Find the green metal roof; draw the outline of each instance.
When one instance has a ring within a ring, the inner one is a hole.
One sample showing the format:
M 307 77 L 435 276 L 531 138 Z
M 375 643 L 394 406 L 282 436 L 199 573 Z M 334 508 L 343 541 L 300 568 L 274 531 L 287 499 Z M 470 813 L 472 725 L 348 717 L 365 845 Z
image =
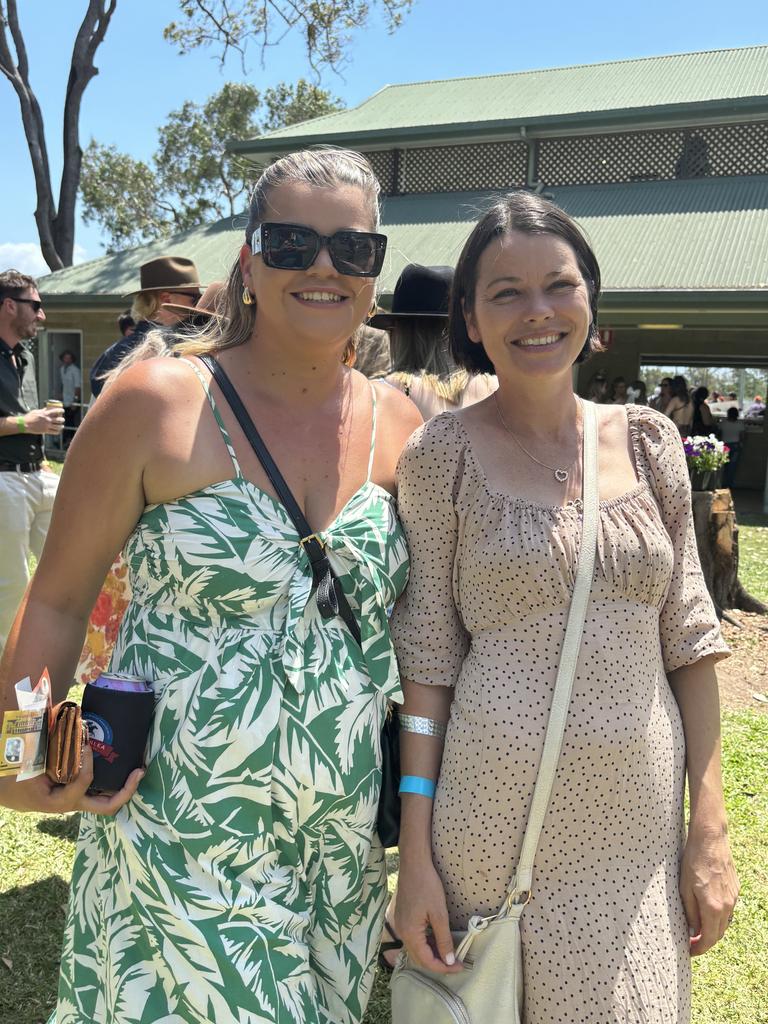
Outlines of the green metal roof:
M 470 78 L 461 78 L 386 86 L 358 106 L 281 129 L 252 140 L 233 142 L 232 150 L 254 155 L 278 152 L 321 141 L 358 145 L 397 135 L 405 142 L 414 137 L 485 131 L 521 125 L 531 126 L 553 119 L 587 120 L 591 124 L 621 115 L 636 118 L 640 112 L 656 113 L 705 104 L 732 115 L 736 109 L 768 110 L 768 46 L 681 54 Z
M 768 289 L 768 175 L 557 188 L 547 192 L 582 224 L 600 259 L 606 292 L 729 292 Z M 45 299 L 89 305 L 99 303 L 98 295 L 120 296 L 138 287 L 138 266 L 159 255 L 184 255 L 193 258 L 204 282 L 225 278 L 244 239 L 245 216 L 234 223 L 229 219 L 145 246 L 57 272 L 39 280 L 40 290 Z M 454 264 L 463 244 L 479 214 L 498 193 L 463 192 L 392 197 L 385 201 L 382 226 L 389 238 L 387 262 L 381 280 L 383 292 L 390 293 L 405 263 Z

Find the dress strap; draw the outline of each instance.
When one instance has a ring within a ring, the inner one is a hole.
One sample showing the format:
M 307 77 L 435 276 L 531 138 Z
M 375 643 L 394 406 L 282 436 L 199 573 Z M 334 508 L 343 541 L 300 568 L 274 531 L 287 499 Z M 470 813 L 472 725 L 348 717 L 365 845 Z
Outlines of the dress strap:
M 228 432 L 223 421 L 210 388 L 210 380 L 205 377 L 198 366 L 190 359 L 183 356 L 178 356 L 179 361 L 184 362 L 191 366 L 201 383 L 207 397 L 209 403 L 234 467 L 237 476 L 241 478 L 242 474 L 238 460 Z
M 369 458 L 366 482 L 370 482 L 374 459 L 376 437 L 377 415 L 377 401 L 376 390 L 373 382 L 369 382 L 372 400 L 372 424 L 370 448 Z

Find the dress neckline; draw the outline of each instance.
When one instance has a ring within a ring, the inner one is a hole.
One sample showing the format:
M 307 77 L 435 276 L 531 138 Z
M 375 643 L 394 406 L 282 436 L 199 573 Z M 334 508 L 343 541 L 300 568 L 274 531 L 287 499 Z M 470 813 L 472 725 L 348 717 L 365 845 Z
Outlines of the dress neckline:
M 145 506 L 144 514 L 159 508 L 182 505 L 198 498 L 203 498 L 220 489 L 233 486 L 239 489 L 243 488 L 249 492 L 255 508 L 262 501 L 267 501 L 289 527 L 295 531 L 295 527 L 282 503 L 263 488 L 241 475 L 215 482 L 167 501 L 152 503 Z M 351 507 L 367 490 L 377 493 L 392 504 L 396 498 L 383 487 L 368 478 L 347 500 L 328 526 L 316 532 L 321 535 L 327 534 L 335 529 Z
M 564 504 L 546 504 L 509 493 L 495 490 L 490 485 L 484 467 L 475 452 L 472 440 L 464 425 L 456 415 L 446 411 L 442 416 L 451 418 L 461 434 L 465 447 L 465 451 L 469 456 L 486 493 L 491 498 L 517 507 L 554 515 L 582 511 L 582 498 L 571 499 Z M 631 413 L 635 412 L 636 407 L 626 406 L 628 426 L 635 456 L 635 471 L 637 479 L 634 486 L 621 494 L 608 499 L 599 500 L 598 506 L 602 512 L 621 505 L 649 492 L 649 486 L 639 466 Z

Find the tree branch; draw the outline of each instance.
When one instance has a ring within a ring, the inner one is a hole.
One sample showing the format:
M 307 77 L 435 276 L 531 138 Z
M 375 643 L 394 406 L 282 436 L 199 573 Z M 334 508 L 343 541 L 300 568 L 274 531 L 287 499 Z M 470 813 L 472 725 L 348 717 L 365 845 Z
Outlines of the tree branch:
M 82 98 L 87 85 L 99 73 L 93 62 L 96 51 L 103 41 L 118 0 L 89 0 L 89 5 L 75 40 L 65 98 L 63 126 L 63 150 L 64 156 L 59 197 L 59 208 L 54 227 L 54 233 L 57 249 L 66 265 L 71 265 L 74 251 L 75 206 L 82 162 L 82 151 L 79 141 L 79 121 Z
M 0 69 L 15 90 L 19 101 L 23 128 L 28 147 L 35 181 L 37 203 L 35 214 L 42 254 L 51 270 L 60 269 L 64 264 L 57 250 L 53 233 L 55 213 L 43 119 L 39 104 L 29 82 L 29 67 L 26 49 L 18 18 L 16 0 L 7 0 L 7 13 L 0 4 Z M 10 31 L 17 57 L 14 61 L 6 33 L 8 27 Z

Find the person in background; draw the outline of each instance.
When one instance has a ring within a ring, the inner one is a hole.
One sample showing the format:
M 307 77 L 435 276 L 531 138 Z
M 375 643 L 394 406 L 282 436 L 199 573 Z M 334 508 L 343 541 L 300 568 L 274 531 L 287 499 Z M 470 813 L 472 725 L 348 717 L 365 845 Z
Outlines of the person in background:
M 659 385 L 648 403 L 650 407 L 662 412 L 665 412 L 668 405 L 672 397 L 672 378 L 666 377 L 661 380 Z
M 354 352 L 350 365 L 370 379 L 382 379 L 389 371 L 391 366 L 390 347 L 390 340 L 386 331 L 372 327 L 368 323 L 359 330 L 355 345 Z
M 744 414 L 745 418 L 755 418 L 764 416 L 765 410 L 765 403 L 761 395 L 755 395 L 752 403 L 747 408 Z
M 60 356 L 60 376 L 62 399 L 62 403 L 64 407 L 64 426 L 63 437 L 65 450 L 68 448 L 80 422 L 81 398 L 81 391 L 82 381 L 80 368 L 77 364 L 75 354 L 69 350 L 64 350 Z
M 645 382 L 638 379 L 633 382 L 627 389 L 627 399 L 628 403 L 640 405 L 648 405 L 647 390 Z
M 586 397 L 590 401 L 600 404 L 606 403 L 608 396 L 608 382 L 606 377 L 604 371 L 600 370 L 593 374 L 587 389 Z
M 35 279 L 11 268 L 0 274 L 0 655 L 29 579 L 28 559 L 31 552 L 39 559 L 48 529 L 59 477 L 44 462 L 43 434 L 60 435 L 64 424 L 64 413 L 61 407 L 39 409 L 34 358 L 25 343 L 34 338 L 46 319 Z
M 709 396 L 709 390 L 702 386 L 695 389 L 691 396 L 693 408 L 693 417 L 691 422 L 690 433 L 694 436 L 707 436 L 715 430 L 715 424 L 713 414 L 706 400 Z
M 395 285 L 391 312 L 379 312 L 369 322 L 372 327 L 388 330 L 390 339 L 391 372 L 383 378 L 386 383 L 399 389 L 415 403 L 425 420 L 445 411 L 454 411 L 487 397 L 498 386 L 495 378 L 489 374 L 470 376 L 465 369 L 458 367 L 450 354 L 446 333 L 449 294 L 454 270 L 447 266 L 423 266 L 409 263 L 404 269 Z
M 150 331 L 159 326 L 173 326 L 183 319 L 187 310 L 196 305 L 202 293 L 198 272 L 192 260 L 184 257 L 162 256 L 140 266 L 140 288 L 133 296 L 132 315 L 137 321 L 130 335 L 122 337 L 99 356 L 90 371 L 91 394 L 96 397 L 100 394 L 106 377 L 132 349 L 138 346 Z M 184 313 L 162 309 L 165 303 L 173 303 L 183 307 Z
M 124 338 L 128 337 L 133 333 L 136 323 L 133 317 L 130 313 L 129 309 L 118 317 L 118 326 L 121 337 Z
M 618 405 L 623 405 L 627 404 L 627 385 L 624 376 L 618 376 L 612 381 L 611 398 L 611 404 Z
M 686 380 L 684 377 L 678 375 L 673 378 L 670 387 L 671 397 L 664 411 L 667 416 L 673 420 L 682 436 L 687 436 L 690 432 L 694 411 L 693 403 L 690 397 Z
M 721 440 L 729 447 L 729 458 L 724 468 L 723 475 L 723 486 L 727 488 L 733 488 L 735 480 L 736 469 L 741 457 L 745 427 L 744 423 L 739 421 L 739 412 L 737 408 L 732 407 L 727 410 L 726 417 L 720 424 L 720 432 Z

